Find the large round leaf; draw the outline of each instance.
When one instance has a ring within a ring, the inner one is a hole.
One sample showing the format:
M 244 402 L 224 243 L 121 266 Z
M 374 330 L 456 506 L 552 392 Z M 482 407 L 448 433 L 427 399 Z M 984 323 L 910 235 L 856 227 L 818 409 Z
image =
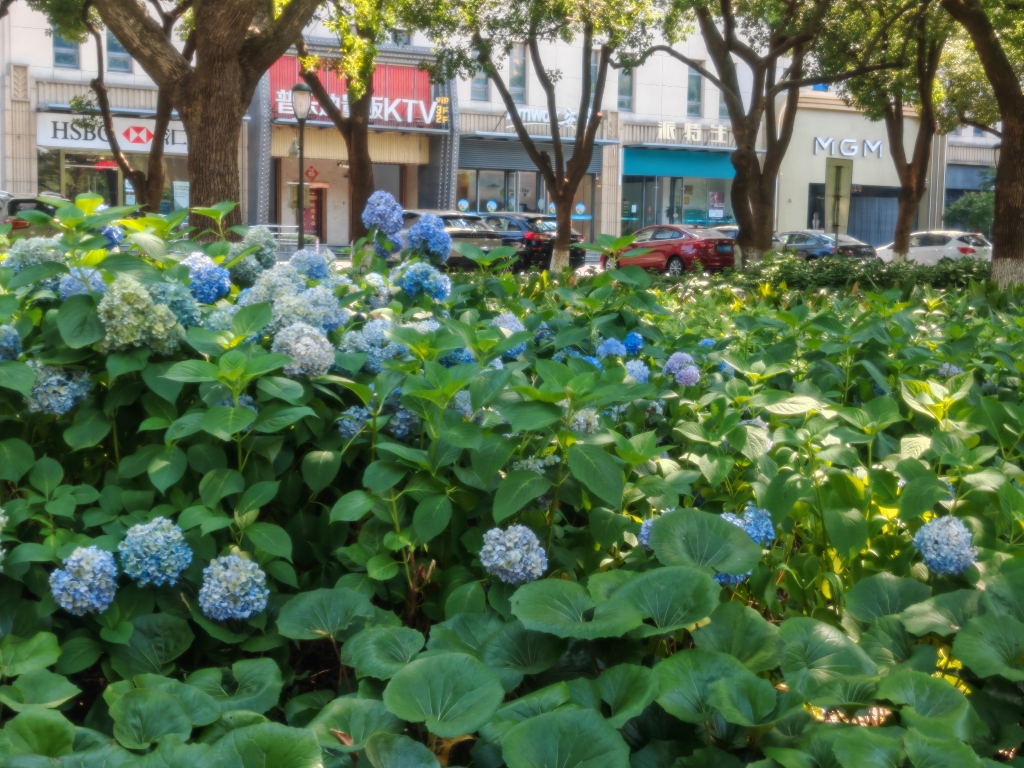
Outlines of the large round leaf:
M 82 691 L 61 675 L 53 673 L 45 669 L 38 669 L 22 675 L 9 686 L 0 686 L 0 702 L 18 712 L 33 706 L 56 708 Z
M 912 765 L 916 768 L 980 768 L 983 764 L 981 760 L 970 746 L 955 738 L 931 737 L 913 729 L 906 734 L 904 741 L 905 749 Z
M 846 609 L 851 616 L 862 622 L 871 622 L 877 618 L 900 613 L 912 605 L 927 600 L 930 594 L 930 587 L 913 579 L 897 577 L 890 573 L 884 572 L 859 581 L 846 595 Z
M 947 680 L 907 669 L 902 669 L 884 678 L 876 696 L 901 706 L 900 717 L 904 726 L 917 729 L 930 736 L 940 738 L 954 736 L 968 742 L 986 728 L 966 697 Z
M 711 621 L 693 632 L 694 643 L 701 649 L 729 654 L 742 662 L 747 668 L 756 673 L 776 668 L 781 660 L 784 643 L 779 635 L 778 628 L 767 621 L 756 611 L 736 601 L 718 604 L 711 614 Z
M 565 638 L 572 637 L 590 639 L 605 637 L 620 636 L 640 625 L 643 619 L 643 613 L 633 605 L 608 601 L 596 605 L 584 587 L 580 584 L 559 579 L 546 579 L 521 586 L 511 597 L 512 611 L 527 629 L 548 633 Z M 585 618 L 592 609 L 593 613 L 592 621 Z
M 413 659 L 424 646 L 425 639 L 421 633 L 414 629 L 402 627 L 370 627 L 362 630 L 347 640 L 342 649 L 342 663 L 355 669 L 359 677 L 373 677 L 383 680 L 388 679 Z
M 211 668 L 199 670 L 191 674 L 186 680 L 187 684 L 198 688 L 211 696 L 222 712 L 237 710 L 250 710 L 257 713 L 263 713 L 277 705 L 283 685 L 280 668 L 274 660 L 269 658 L 259 658 L 239 661 L 232 665 L 230 678 L 225 680 L 223 670 L 219 668 Z
M 597 679 L 596 683 L 602 700 L 609 705 L 610 712 L 607 722 L 615 728 L 620 728 L 630 719 L 639 715 L 659 695 L 659 687 L 657 677 L 651 669 L 633 664 L 623 664 L 606 669 Z
M 553 666 L 566 649 L 566 642 L 549 634 L 533 631 L 525 628 L 521 621 L 508 622 L 503 629 L 490 636 L 482 647 L 480 657 L 487 666 L 495 670 L 509 669 L 521 674 L 537 674 Z
M 278 631 L 281 635 L 295 640 L 340 639 L 345 631 L 359 618 L 368 619 L 374 616 L 373 608 L 365 595 L 346 588 L 334 589 L 319 589 L 301 593 L 292 598 L 281 610 L 277 620 Z
M 625 603 L 642 612 L 646 620 L 633 634 L 643 637 L 670 633 L 691 626 L 710 615 L 718 604 L 721 588 L 709 575 L 688 567 L 676 566 L 648 571 L 616 590 L 609 601 L 614 604 Z
M 900 740 L 891 736 L 878 733 L 873 728 L 856 728 L 845 731 L 833 743 L 832 750 L 842 768 L 899 768 L 904 764 L 905 754 Z
M 433 753 L 421 743 L 413 740 L 407 736 L 381 733 L 374 736 L 366 745 L 366 756 L 373 768 L 439 768 L 439 764 Z
M 182 705 L 188 713 L 193 725 L 198 727 L 208 725 L 216 721 L 220 716 L 221 711 L 216 701 L 207 693 L 198 688 L 167 677 L 146 674 L 137 676 L 133 681 L 138 688 L 157 690 L 175 697 Z
M 505 734 L 519 723 L 543 713 L 554 711 L 570 700 L 570 688 L 565 682 L 559 682 L 515 699 L 501 706 L 495 716 L 480 729 L 480 733 L 486 740 L 496 744 L 502 740 Z
M 904 665 L 910 668 L 929 673 L 933 672 L 937 661 L 937 652 L 933 645 L 925 643 L 916 643 L 915 638 L 906 631 L 903 625 L 896 616 L 883 616 L 873 622 L 868 631 L 862 634 L 859 641 L 860 646 L 878 666 L 890 664 L 895 665 Z
M 114 644 L 111 654 L 111 664 L 116 672 L 126 679 L 130 679 L 139 674 L 167 674 L 172 670 L 171 662 L 187 650 L 195 638 L 187 621 L 165 613 L 140 615 L 130 621 L 134 628 L 126 645 Z
M 424 722 L 428 730 L 438 736 L 447 738 L 474 732 L 494 715 L 504 698 L 504 691 L 497 675 L 471 655 L 457 653 L 443 653 L 413 661 L 398 672 L 388 684 L 384 692 L 384 703 L 393 714 L 409 722 Z
M 1012 616 L 999 616 L 988 614 L 971 619 L 957 635 L 953 643 L 953 654 L 976 674 L 981 677 L 1001 676 L 1013 682 L 1024 682 L 1024 625 Z
M 223 759 L 224 768 L 318 768 L 323 766 L 321 749 L 313 733 L 307 730 L 292 728 L 275 723 L 263 723 L 232 730 L 219 739 L 214 746 Z
M 732 524 L 717 515 L 690 509 L 683 509 L 656 518 L 651 530 L 650 545 L 661 563 L 672 566 L 706 566 L 728 574 L 742 574 L 751 570 L 761 557 L 762 549 L 738 526 Z
M 355 752 L 363 749 L 370 737 L 378 733 L 400 734 L 404 728 L 402 722 L 387 710 L 384 704 L 379 700 L 361 699 L 343 697 L 331 701 L 305 726 L 315 733 L 318 741 L 322 746 L 345 752 Z M 345 735 L 349 743 L 337 734 Z
M 172 734 L 184 740 L 190 737 L 192 729 L 192 720 L 182 704 L 170 694 L 150 689 L 134 689 L 115 699 L 110 708 L 110 716 L 114 721 L 113 734 L 119 743 L 127 749 L 145 749 L 165 735 Z
M 978 615 L 980 601 L 985 592 L 972 589 L 963 589 L 937 595 L 925 601 L 908 607 L 899 617 L 908 631 L 917 636 L 923 636 L 933 632 L 944 637 L 959 631 L 972 618 Z
M 876 666 L 861 648 L 841 631 L 822 622 L 804 617 L 794 617 L 782 622 L 780 633 L 786 645 L 781 666 L 790 689 L 807 698 L 813 696 L 819 685 L 848 676 L 873 675 L 876 671 Z
M 696 649 L 679 651 L 654 667 L 654 671 L 658 679 L 659 691 L 657 702 L 669 713 L 686 722 L 701 723 L 709 721 L 714 714 L 709 699 L 710 688 L 713 683 L 722 679 L 753 677 L 749 670 L 738 660 L 726 654 Z
M 770 682 L 752 675 L 725 678 L 712 683 L 708 692 L 708 703 L 720 713 L 727 722 L 748 727 L 753 727 L 775 722 L 785 713 L 777 707 L 777 692 Z
M 618 732 L 595 711 L 583 709 L 545 713 L 526 720 L 509 731 L 502 741 L 502 755 L 509 768 L 627 768 L 629 764 L 629 748 Z
M 32 709 L 19 714 L 7 723 L 3 730 L 10 743 L 10 755 L 38 755 L 55 758 L 72 753 L 76 732 L 75 727 L 61 714 L 53 710 L 43 709 Z

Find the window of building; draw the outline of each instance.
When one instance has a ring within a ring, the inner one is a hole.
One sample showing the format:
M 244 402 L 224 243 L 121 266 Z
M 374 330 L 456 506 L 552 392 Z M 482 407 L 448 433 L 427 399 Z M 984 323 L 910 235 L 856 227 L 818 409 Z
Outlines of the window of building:
M 509 91 L 515 103 L 526 103 L 526 47 L 524 43 L 514 43 L 510 53 Z
M 630 112 L 633 111 L 633 73 L 632 69 L 624 68 L 618 72 L 618 110 Z
M 698 117 L 702 116 L 702 103 L 703 79 L 700 73 L 693 69 L 689 69 L 688 76 L 687 103 L 687 115 L 693 117 Z
M 977 127 L 973 127 L 973 137 L 984 137 L 985 131 L 981 128 Z
M 728 105 L 727 107 L 724 93 L 720 91 L 719 94 L 719 119 L 729 119 Z
M 107 70 L 111 72 L 132 72 L 132 59 L 129 53 L 109 30 L 107 32 Z
M 411 45 L 411 35 L 409 32 L 400 30 L 395 30 L 391 32 L 391 41 L 394 45 L 405 47 Z
M 595 94 L 596 86 L 600 62 L 600 50 L 595 49 L 591 51 L 590 70 L 590 90 L 591 98 Z
M 471 82 L 471 99 L 475 101 L 490 101 L 489 90 L 489 79 L 483 69 L 478 67 L 477 71 Z
M 55 32 L 52 35 L 53 40 L 54 62 L 54 66 L 60 68 L 79 69 L 79 45 L 65 39 Z
M 818 91 L 825 91 L 825 92 L 829 91 L 829 84 L 825 83 L 817 83 L 813 85 L 813 90 Z

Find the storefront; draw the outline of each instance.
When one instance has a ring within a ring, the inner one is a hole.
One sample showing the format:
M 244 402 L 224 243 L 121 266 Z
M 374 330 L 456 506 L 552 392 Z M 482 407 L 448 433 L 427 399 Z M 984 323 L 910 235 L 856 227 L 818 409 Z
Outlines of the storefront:
M 705 150 L 634 146 L 625 148 L 622 190 L 621 232 L 627 234 L 653 224 L 681 224 L 696 227 L 718 226 L 735 222 L 730 195 L 734 172 L 729 148 L 709 148 Z
M 454 175 L 448 167 L 452 159 L 452 107 L 446 86 L 432 86 L 428 72 L 410 64 L 380 61 L 375 71 L 369 146 L 376 189 L 390 191 L 406 208 L 451 206 Z M 348 244 L 352 215 L 361 215 L 361 211 L 350 211 L 350 180 L 347 148 L 344 140 L 315 98 L 305 128 L 305 156 L 304 183 L 308 192 L 302 214 L 305 237 L 323 244 Z M 293 230 L 297 225 L 299 175 L 297 122 L 291 107 L 291 88 L 300 80 L 298 60 L 292 55 L 280 58 L 271 68 L 256 101 L 256 108 L 263 107 L 269 124 L 268 150 L 270 163 L 253 163 L 254 184 L 268 191 L 264 220 Z M 320 77 L 335 104 L 348 116 L 347 85 L 333 69 L 321 69 Z
M 37 119 L 38 188 L 39 192 L 56 192 L 70 199 L 85 192 L 100 194 L 107 205 L 135 205 L 135 192 L 120 170 L 111 152 L 106 132 L 101 126 L 88 124 L 82 117 L 66 113 L 38 112 Z M 165 213 L 189 206 L 189 180 L 187 168 L 188 143 L 183 125 L 176 121 L 171 123 L 164 138 L 164 192 L 160 210 Z M 120 146 L 136 169 L 147 170 L 150 150 L 154 139 L 155 120 L 143 118 L 116 116 L 113 120 Z

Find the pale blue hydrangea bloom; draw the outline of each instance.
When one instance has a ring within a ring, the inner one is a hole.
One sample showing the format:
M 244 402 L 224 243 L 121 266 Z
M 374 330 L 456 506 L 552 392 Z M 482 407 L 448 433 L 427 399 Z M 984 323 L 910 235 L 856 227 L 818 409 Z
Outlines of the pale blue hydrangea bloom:
M 112 554 L 93 546 L 76 548 L 72 554 L 63 561 L 64 568 L 55 570 L 50 576 L 49 583 L 55 602 L 67 612 L 77 616 L 82 616 L 88 613 L 103 613 L 114 600 L 116 590 L 117 568 Z
M 211 331 L 227 331 L 231 330 L 234 317 L 237 312 L 242 306 L 234 304 L 219 303 L 215 309 L 205 316 L 202 322 L 202 327 Z
M 603 371 L 603 366 L 599 360 L 593 356 L 586 355 L 574 348 L 569 347 L 555 353 L 551 358 L 557 362 L 560 362 L 569 357 L 582 360 L 596 367 L 598 370 Z
M 143 587 L 151 583 L 159 587 L 167 584 L 174 586 L 182 573 L 192 562 L 193 554 L 180 528 L 167 518 L 157 517 L 150 522 L 133 526 L 128 531 L 125 538 L 118 546 L 123 570 L 127 576 Z
M 408 244 L 410 248 L 427 256 L 434 262 L 440 264 L 447 262 L 452 248 L 452 240 L 450 236 L 445 230 L 444 222 L 438 217 L 432 214 L 424 214 L 410 228 L 408 234 Z
M 448 407 L 461 413 L 465 419 L 470 420 L 473 418 L 475 412 L 472 404 L 471 393 L 467 390 L 461 390 L 455 394 Z
M 11 269 L 17 274 L 25 268 L 47 262 L 60 262 L 64 260 L 64 253 L 58 245 L 59 237 L 50 238 L 34 237 L 36 238 L 20 239 L 13 242 L 8 251 L 7 257 L 0 261 L 0 267 Z M 57 280 L 53 278 L 56 285 Z
M 972 535 L 966 525 L 958 517 L 946 516 L 931 520 L 918 530 L 913 539 L 914 545 L 922 555 L 925 564 L 932 573 L 946 575 L 958 575 L 974 564 L 977 559 L 978 549 L 972 546 Z
M 321 282 L 321 286 L 326 288 L 337 295 L 343 295 L 356 290 L 354 283 L 348 276 L 333 271 Z M 339 288 L 345 288 L 339 294 L 338 290 Z
M 392 298 L 392 293 L 385 280 L 380 274 L 370 272 L 363 277 L 367 288 L 375 291 L 366 300 L 369 306 L 374 309 L 382 308 L 388 305 Z
M 683 352 L 674 352 L 666 362 L 663 368 L 663 374 L 677 379 L 679 374 L 685 367 L 693 365 L 694 361 L 690 354 Z
M 22 354 L 22 344 L 17 330 L 12 325 L 0 325 L 0 361 L 10 361 L 15 360 Z
M 545 469 L 560 464 L 561 458 L 554 454 L 543 457 L 532 456 L 519 460 L 512 463 L 512 470 L 528 470 L 539 474 L 543 474 Z
M 693 365 L 685 367 L 678 372 L 676 376 L 677 383 L 682 386 L 694 386 L 700 383 L 701 377 L 699 369 Z
M 71 296 L 95 293 L 105 293 L 106 285 L 101 274 L 98 270 L 85 268 L 74 268 L 72 272 L 61 276 L 59 284 L 59 290 L 62 300 L 66 300 Z
M 315 286 L 300 293 L 284 295 L 277 298 L 272 304 L 273 318 L 272 327 L 276 329 L 284 328 L 299 322 L 320 328 L 326 332 L 336 329 L 346 324 L 350 318 L 350 312 L 339 305 L 337 298 L 330 290 L 322 286 Z
M 189 289 L 180 282 L 165 282 L 148 285 L 148 290 L 155 303 L 167 306 L 184 328 L 192 327 L 200 324 L 202 317 L 201 308 Z
M 369 228 L 375 228 L 390 238 L 398 234 L 403 226 L 403 208 L 390 193 L 379 189 L 371 195 L 362 214 L 363 225 Z
M 582 409 L 574 414 L 570 422 L 570 430 L 574 432 L 586 435 L 595 433 L 599 428 L 599 419 L 596 409 Z
M 342 418 L 338 422 L 337 427 L 339 432 L 345 440 L 350 440 L 355 437 L 364 426 L 372 417 L 371 411 L 361 406 L 353 406 L 341 413 Z
M 348 330 L 344 333 L 339 343 L 339 350 L 343 353 L 367 353 L 367 358 L 363 369 L 370 373 L 379 373 L 383 362 L 405 355 L 408 351 L 406 347 L 390 341 L 384 334 L 391 328 L 391 321 L 379 318 L 368 321 L 361 329 Z
M 277 261 L 277 242 L 273 233 L 267 226 L 257 225 L 249 228 L 242 240 L 240 250 L 245 250 L 254 245 L 259 247 L 250 255 L 255 258 L 263 269 L 271 269 Z
M 284 367 L 283 372 L 289 377 L 306 376 L 315 378 L 326 374 L 334 364 L 334 348 L 321 330 L 305 323 L 297 322 L 276 333 L 271 349 L 275 353 L 285 354 L 292 358 L 292 362 Z
M 308 249 L 304 249 L 293 254 L 288 263 L 300 274 L 311 280 L 321 280 L 327 277 L 329 273 L 329 268 L 327 260 L 323 255 Z
M 397 439 L 403 439 L 416 430 L 419 424 L 419 418 L 414 414 L 403 407 L 397 407 L 391 414 L 388 422 L 384 430 Z
M 66 371 L 63 367 L 46 365 L 37 360 L 30 360 L 26 362 L 36 375 L 33 387 L 27 401 L 27 406 L 30 412 L 58 415 L 62 415 L 70 411 L 87 396 L 93 387 L 93 383 L 87 371 Z
M 749 504 L 742 517 L 729 513 L 724 513 L 720 516 L 728 522 L 741 527 L 754 542 L 764 546 L 770 546 L 774 541 L 776 537 L 774 526 L 769 512 L 764 509 L 759 509 Z M 717 582 L 722 585 L 736 585 L 743 582 L 751 575 L 752 571 L 742 574 L 732 574 L 718 573 L 714 577 Z
M 642 336 L 636 332 L 631 332 L 624 338 L 624 345 L 628 354 L 631 355 L 636 355 L 644 347 L 644 341 Z
M 519 332 L 524 331 L 525 327 L 519 318 L 510 312 L 505 312 L 492 319 L 492 325 L 505 330 L 512 334 Z M 527 343 L 523 342 L 505 351 L 503 356 L 508 360 L 514 360 L 525 352 Z
M 504 366 L 502 361 L 499 356 L 499 358 L 495 358 L 488 363 L 488 367 L 498 370 L 503 370 Z
M 262 273 L 263 268 L 253 254 L 249 254 L 228 268 L 231 279 L 235 284 L 242 286 L 252 286 L 258 277 Z M 233 245 L 232 251 L 225 260 L 226 263 L 231 263 L 238 254 L 234 252 L 235 248 L 240 248 L 240 244 Z
M 410 300 L 416 300 L 420 294 L 424 294 L 436 301 L 442 301 L 450 295 L 451 289 L 451 282 L 448 276 L 441 274 L 436 268 L 425 262 L 416 262 L 407 268 L 402 276 L 394 283 L 404 291 Z
M 946 362 L 939 367 L 939 374 L 943 377 L 948 379 L 963 373 L 963 369 L 950 363 Z
M 624 357 L 628 355 L 627 350 L 623 343 L 616 339 L 612 338 L 608 338 L 601 342 L 596 351 L 597 358 L 602 358 L 610 356 Z
M 653 517 L 644 520 L 641 525 L 641 529 L 637 538 L 640 544 L 646 549 L 651 549 L 650 542 L 651 529 L 654 521 Z
M 699 346 L 707 349 L 711 348 L 715 346 L 715 341 L 710 338 L 704 338 L 699 342 Z
M 270 592 L 266 587 L 266 576 L 256 563 L 235 554 L 213 559 L 203 572 L 204 578 L 198 597 L 201 610 L 207 618 L 217 621 L 225 621 L 231 619 L 247 619 L 265 609 Z
M 304 290 L 307 284 L 305 279 L 294 268 L 287 264 L 278 264 L 261 274 L 252 287 L 241 292 L 238 297 L 237 304 L 243 306 L 267 302 L 272 302 L 283 296 L 296 294 Z
M 101 346 L 104 351 L 123 350 L 147 346 L 161 352 L 170 352 L 176 349 L 184 334 L 176 316 L 167 305 L 156 303 L 147 289 L 139 282 L 127 274 L 121 274 L 110 286 L 97 308 L 97 313 L 104 325 L 106 334 Z
M 481 563 L 486 571 L 508 584 L 519 584 L 533 581 L 541 577 L 548 567 L 547 557 L 537 537 L 532 530 L 522 525 L 514 525 L 505 530 L 494 528 L 484 533 L 484 543 L 479 555 Z
M 625 365 L 628 375 L 633 377 L 640 384 L 648 384 L 650 372 L 648 366 L 639 360 L 630 360 Z
M 199 252 L 195 252 L 179 262 L 189 268 L 190 280 L 189 288 L 195 298 L 202 303 L 211 304 L 229 292 L 231 287 L 231 278 L 229 272 L 215 263 L 211 258 Z

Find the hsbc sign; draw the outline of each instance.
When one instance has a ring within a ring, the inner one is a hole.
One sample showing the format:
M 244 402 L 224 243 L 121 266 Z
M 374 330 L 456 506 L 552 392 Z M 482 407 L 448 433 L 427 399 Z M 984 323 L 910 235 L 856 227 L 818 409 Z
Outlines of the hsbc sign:
M 39 112 L 37 116 L 37 143 L 39 147 L 46 148 L 96 150 L 109 152 L 110 148 L 106 131 L 101 127 L 91 127 L 75 124 L 76 116 L 68 114 Z M 114 117 L 114 130 L 122 150 L 129 154 L 148 153 L 155 138 L 154 132 L 155 120 L 140 118 Z M 188 151 L 187 137 L 182 123 L 173 120 L 169 125 L 163 140 L 165 154 L 185 155 Z

